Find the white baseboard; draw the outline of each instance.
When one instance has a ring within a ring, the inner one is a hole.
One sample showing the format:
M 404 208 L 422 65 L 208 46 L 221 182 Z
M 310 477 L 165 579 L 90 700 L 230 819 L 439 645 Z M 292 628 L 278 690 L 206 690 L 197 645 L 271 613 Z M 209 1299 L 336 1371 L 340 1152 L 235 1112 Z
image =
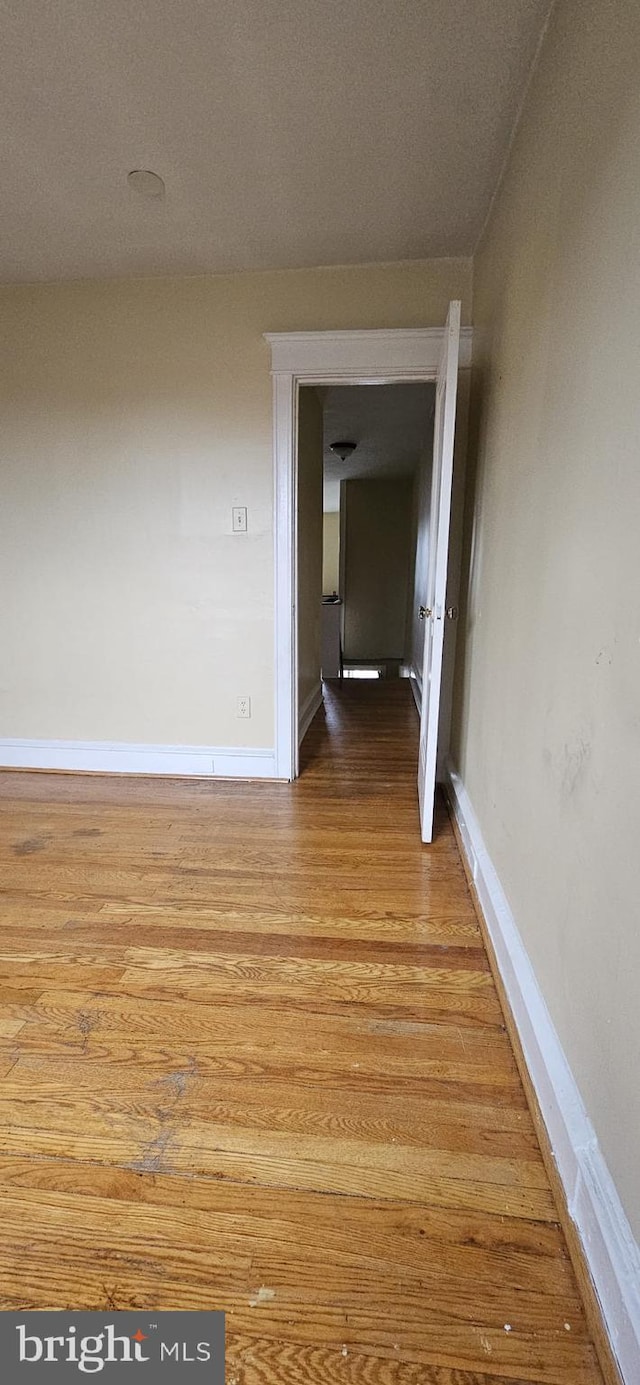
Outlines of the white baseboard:
M 159 745 L 79 741 L 3 739 L 0 743 L 0 768 L 10 768 L 152 775 L 271 779 L 276 777 L 275 752 L 269 749 Z
M 302 705 L 299 710 L 299 730 L 298 743 L 300 746 L 314 717 L 322 705 L 323 699 L 321 682 L 317 687 L 313 689 Z
M 579 1234 L 614 1353 L 624 1381 L 631 1385 L 640 1381 L 640 1252 L 597 1140 L 503 890 L 481 834 L 468 794 L 454 767 L 448 763 L 447 789 L 524 1053 L 566 1195 L 569 1211 Z

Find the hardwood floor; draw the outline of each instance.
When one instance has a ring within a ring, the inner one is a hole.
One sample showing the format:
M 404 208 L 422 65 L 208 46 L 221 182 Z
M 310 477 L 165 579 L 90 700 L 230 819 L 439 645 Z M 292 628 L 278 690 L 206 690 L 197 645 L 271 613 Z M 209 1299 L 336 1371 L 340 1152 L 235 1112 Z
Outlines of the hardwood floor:
M 407 683 L 334 686 L 304 745 L 304 771 L 296 785 L 0 774 L 1 936 L 0 1307 L 226 1308 L 228 1385 L 587 1385 L 602 1379 L 450 825 L 440 804 L 436 842 L 425 849 L 419 839 L 415 785 L 417 725 Z

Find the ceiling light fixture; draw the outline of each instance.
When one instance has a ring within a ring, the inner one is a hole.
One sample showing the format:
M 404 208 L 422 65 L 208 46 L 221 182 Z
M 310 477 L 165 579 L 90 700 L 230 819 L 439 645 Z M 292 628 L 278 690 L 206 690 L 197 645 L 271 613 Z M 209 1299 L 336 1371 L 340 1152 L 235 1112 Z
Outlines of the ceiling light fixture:
M 357 443 L 352 441 L 342 440 L 330 444 L 330 449 L 343 463 L 350 457 L 357 447 Z
M 163 179 L 155 172 L 145 169 L 134 169 L 128 173 L 127 180 L 130 186 L 141 196 L 149 200 L 158 200 L 163 198 L 165 194 L 165 185 Z

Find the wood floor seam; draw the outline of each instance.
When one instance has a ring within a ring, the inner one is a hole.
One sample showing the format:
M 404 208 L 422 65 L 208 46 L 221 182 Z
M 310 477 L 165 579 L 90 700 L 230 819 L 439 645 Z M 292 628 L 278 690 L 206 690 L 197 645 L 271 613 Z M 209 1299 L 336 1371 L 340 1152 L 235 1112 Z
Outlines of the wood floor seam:
M 302 775 L 294 784 L 0 774 L 0 1201 L 4 1215 L 0 1263 L 0 1307 L 222 1308 L 227 1310 L 228 1374 L 234 1385 L 592 1385 L 604 1382 L 586 1315 L 451 823 L 439 800 L 433 846 L 420 843 L 416 792 L 417 718 L 407 682 L 332 684 L 302 746 Z

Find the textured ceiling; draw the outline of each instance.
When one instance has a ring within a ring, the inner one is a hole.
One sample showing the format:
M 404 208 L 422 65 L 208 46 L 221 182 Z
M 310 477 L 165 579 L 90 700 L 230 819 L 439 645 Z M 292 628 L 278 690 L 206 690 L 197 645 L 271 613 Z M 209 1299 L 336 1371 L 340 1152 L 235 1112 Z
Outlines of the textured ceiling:
M 6 280 L 223 271 L 251 268 L 308 266 L 469 254 L 481 229 L 550 0 L 216 0 L 4 0 L 0 52 L 0 184 L 2 188 L 0 278 Z M 165 178 L 167 193 L 163 202 L 144 202 L 126 183 L 127 171 L 150 167 Z
M 388 478 L 413 474 L 426 440 L 431 437 L 430 422 L 436 386 L 429 384 L 397 384 L 399 385 L 330 387 L 319 391 L 323 402 L 324 458 L 324 511 L 339 510 L 339 480 L 353 478 Z M 344 463 L 331 452 L 330 443 L 345 439 L 357 442 L 357 448 Z

